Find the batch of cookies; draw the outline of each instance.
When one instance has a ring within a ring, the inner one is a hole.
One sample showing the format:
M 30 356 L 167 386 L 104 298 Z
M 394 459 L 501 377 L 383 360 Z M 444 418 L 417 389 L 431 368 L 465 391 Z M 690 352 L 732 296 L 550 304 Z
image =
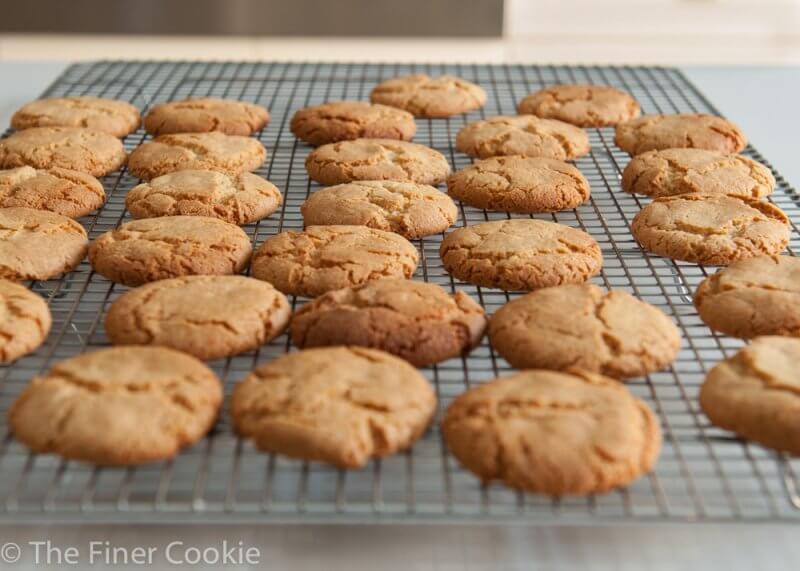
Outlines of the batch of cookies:
M 754 341 L 710 371 L 699 400 L 712 423 L 780 451 L 800 454 L 800 260 L 780 254 L 790 241 L 788 217 L 765 199 L 776 184 L 768 168 L 739 154 L 747 142 L 735 124 L 703 114 L 645 115 L 632 95 L 607 86 L 556 85 L 526 96 L 516 114 L 467 123 L 456 135 L 456 149 L 476 160 L 455 174 L 443 154 L 414 142 L 417 116 L 434 120 L 481 109 L 487 96 L 479 86 L 456 77 L 412 75 L 378 83 L 368 101 L 333 101 L 296 111 L 289 127 L 297 138 L 315 147 L 305 160 L 309 178 L 321 184 L 300 207 L 306 230 L 279 232 L 255 249 L 240 225 L 254 223 L 285 207 L 279 189 L 253 172 L 265 162 L 267 151 L 254 135 L 268 124 L 269 112 L 257 104 L 201 97 L 153 105 L 142 121 L 152 137 L 127 156 L 120 140 L 142 124 L 139 109 L 125 102 L 89 97 L 50 98 L 27 104 L 12 117 L 13 132 L 0 147 L 0 298 L 0 358 L 7 364 L 39 347 L 49 333 L 51 318 L 46 301 L 17 282 L 54 279 L 75 269 L 86 255 L 97 277 L 130 287 L 106 310 L 105 331 L 113 346 L 61 361 L 29 383 L 9 411 L 14 437 L 34 451 L 104 465 L 131 465 L 167 459 L 204 436 L 227 413 L 238 433 L 264 451 L 353 469 L 410 447 L 428 429 L 437 408 L 436 392 L 417 368 L 465 356 L 488 334 L 492 349 L 521 372 L 472 387 L 449 404 L 440 426 L 445 442 L 459 462 L 484 482 L 499 481 L 515 489 L 554 495 L 600 493 L 622 486 L 650 470 L 659 454 L 662 439 L 656 414 L 619 381 L 668 368 L 680 351 L 681 335 L 670 317 L 630 294 L 585 283 L 603 269 L 600 245 L 586 231 L 531 217 L 485 222 L 448 231 L 439 248 L 443 267 L 454 279 L 486 288 L 525 292 L 489 316 L 467 293 L 412 279 L 421 257 L 411 240 L 446 232 L 458 219 L 459 206 L 525 215 L 575 209 L 590 199 L 589 182 L 570 161 L 591 152 L 586 128 L 616 126 L 616 144 L 633 157 L 621 177 L 622 190 L 653 198 L 632 221 L 631 233 L 645 250 L 671 259 L 728 267 L 707 278 L 697 289 L 694 305 L 712 330 Z M 224 414 L 222 383 L 204 362 L 258 349 L 287 329 L 296 350 L 259 366 L 237 384 Z M 92 240 L 77 219 L 103 207 L 106 197 L 98 178 L 123 168 L 143 181 L 126 194 L 125 206 L 132 219 Z M 286 296 L 311 298 L 294 312 Z

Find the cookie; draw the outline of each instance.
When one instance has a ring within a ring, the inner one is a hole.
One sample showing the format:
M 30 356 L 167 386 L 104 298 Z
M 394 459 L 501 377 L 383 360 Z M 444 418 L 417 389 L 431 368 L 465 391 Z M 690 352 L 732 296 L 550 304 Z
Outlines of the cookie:
M 446 75 L 431 77 L 425 74 L 414 74 L 385 80 L 374 87 L 370 94 L 370 102 L 383 104 L 405 110 L 418 117 L 443 118 L 479 109 L 485 105 L 487 98 L 486 92 L 478 85 L 458 77 Z
M 37 169 L 27 166 L 0 171 L 0 208 L 11 207 L 24 207 L 49 211 L 72 218 L 82 217 L 103 206 L 106 197 L 102 184 L 95 178 L 88 174 L 63 168 Z
M 222 275 L 239 273 L 246 267 L 252 250 L 250 239 L 239 227 L 214 218 L 201 216 L 172 216 L 126 222 L 115 229 L 105 233 L 93 241 L 89 249 L 89 260 L 94 270 L 112 281 L 131 286 L 136 286 L 153 281 L 189 275 Z
M 358 101 L 334 101 L 300 109 L 293 115 L 290 125 L 291 132 L 298 138 L 314 146 L 362 138 L 393 139 L 410 141 L 416 132 L 416 123 L 412 114 L 390 106 Z
M 263 129 L 269 121 L 269 114 L 266 108 L 253 103 L 208 97 L 199 97 L 157 104 L 151 108 L 144 118 L 144 126 L 147 132 L 155 136 L 178 133 L 196 133 L 219 132 L 231 135 L 247 136 Z
M 9 168 L 29 166 L 39 169 L 63 168 L 87 173 L 96 176 L 102 176 L 119 169 L 126 163 L 126 153 L 119 139 L 106 133 L 83 128 L 67 127 L 41 127 L 19 131 L 0 141 L 0 168 Z
M 658 421 L 651 409 L 616 380 L 578 370 L 568 373 L 539 370 L 529 370 L 513 375 L 499 378 L 471 389 L 456 398 L 447 410 L 442 423 L 442 432 L 447 446 L 459 462 L 485 483 L 497 481 L 515 489 L 554 496 L 602 493 L 627 484 L 651 470 L 657 459 L 661 446 L 661 436 Z
M 410 279 L 419 261 L 419 255 L 415 247 L 404 238 L 397 234 L 360 226 L 336 226 L 311 226 L 302 232 L 286 231 L 270 238 L 254 253 L 251 269 L 253 276 L 271 283 L 280 291 L 287 294 L 309 297 L 314 297 L 332 290 L 362 285 L 372 280 L 390 277 Z
M 738 153 L 747 146 L 747 138 L 736 125 L 721 117 L 699 113 L 648 115 L 617 125 L 614 143 L 621 149 L 631 155 L 637 155 L 647 151 L 671 148 L 697 148 L 720 152 L 726 154 Z
M 612 87 L 603 85 L 565 84 L 547 87 L 528 95 L 520 101 L 517 110 L 519 114 L 531 114 L 540 117 L 560 120 L 581 127 L 598 127 L 611 126 L 634 119 L 640 115 L 641 110 L 639 104 L 630 94 Z
M 711 328 L 724 334 L 747 339 L 761 335 L 783 335 L 800 337 L 800 258 L 789 256 L 756 256 L 735 262 L 726 268 L 706 278 L 698 287 L 694 296 L 694 304 L 703 322 Z
M 102 465 L 134 465 L 169 459 L 204 436 L 213 426 L 222 401 L 222 385 L 214 373 L 194 357 L 164 347 L 114 347 L 82 354 L 59 362 L 46 373 L 33 379 L 14 403 L 9 412 L 9 423 L 15 438 L 37 453 L 54 453 L 64 458 Z
M 86 255 L 88 243 L 88 236 L 86 230 L 74 220 L 51 212 L 21 207 L 0 208 L 0 278 L 16 281 L 31 280 L 45 280 L 61 276 L 77 267 Z
M 729 155 L 703 149 L 678 148 L 646 152 L 634 157 L 623 171 L 622 180 L 622 188 L 625 192 L 640 194 L 656 198 L 691 193 L 720 194 L 740 196 L 757 199 L 765 197 L 772 193 L 775 186 L 775 180 L 770 170 L 763 165 L 745 156 L 734 154 Z
M 320 225 L 360 225 L 397 233 L 408 239 L 415 239 L 442 232 L 454 223 L 458 216 L 457 207 L 449 197 L 432 186 L 409 182 L 383 181 L 360 181 L 325 188 L 312 194 L 301 206 L 305 226 Z
M 425 146 L 408 142 L 388 139 L 358 139 L 351 141 L 344 141 L 321 146 L 307 156 L 305 165 L 310 177 L 323 185 L 333 185 L 362 180 L 391 180 L 435 185 L 445 180 L 450 171 L 449 163 L 442 154 Z
M 467 353 L 480 342 L 488 323 L 483 308 L 462 291 L 450 295 L 436 284 L 399 279 L 379 279 L 355 288 L 347 288 L 329 292 L 304 305 L 292 316 L 291 337 L 294 344 L 301 348 L 336 345 L 369 347 L 382 350 L 402 358 L 418 367 L 434 364 Z
M 322 461 L 342 468 L 361 469 L 370 459 L 392 455 L 409 447 L 423 434 L 435 411 L 436 397 L 428 381 L 413 367 L 404 361 L 381 351 L 356 347 L 311 349 L 284 355 L 259 367 L 234 388 L 231 403 L 231 414 L 235 428 L 244 438 L 252 438 L 259 449 L 300 459 Z
M 761 255 L 777 255 L 787 246 L 790 235 L 789 220 L 779 208 L 771 204 L 751 199 L 717 194 L 688 194 L 658 198 L 646 206 L 634 217 L 631 227 L 632 234 L 644 249 L 659 255 L 679 260 L 708 265 L 726 265 L 743 258 Z
M 514 219 L 481 223 L 461 228 L 447 235 L 440 245 L 440 254 L 445 270 L 457 279 L 477 285 L 508 290 L 528 290 L 570 283 L 582 283 L 601 270 L 603 260 L 600 248 L 596 241 L 585 232 L 563 225 L 547 221 L 530 219 Z
M 700 405 L 712 424 L 775 450 L 800 456 L 800 378 L 798 374 L 797 364 L 800 360 L 800 339 L 776 336 L 763 336 L 756 339 L 733 356 L 717 364 L 708 374 L 699 394 Z
M 221 276 L 203 275 L 180 277 L 156 281 L 131 290 L 119 297 L 110 307 L 105 320 L 106 333 L 114 345 L 156 345 L 170 347 L 204 360 L 219 359 L 255 349 L 270 341 L 284 330 L 289 320 L 290 308 L 287 299 L 268 283 L 243 276 Z
M 238 225 L 247 224 L 257 221 L 273 213 L 282 203 L 281 193 L 271 182 L 249 172 L 234 174 L 203 170 L 182 170 L 159 176 L 135 187 L 126 195 L 125 206 L 135 219 L 182 215 L 205 216 L 214 217 Z
M 459 130 L 456 139 L 456 149 L 470 156 L 480 158 L 515 155 L 551 158 L 561 160 L 572 160 L 590 152 L 590 143 L 585 131 L 575 126 L 561 121 L 540 118 L 530 115 L 520 116 L 498 116 L 469 123 Z
M 132 175 L 142 179 L 149 180 L 168 173 L 183 170 L 212 170 L 234 175 L 259 168 L 267 158 L 267 151 L 259 141 L 250 137 L 226 135 L 219 132 L 209 133 L 190 133 L 163 135 L 136 148 L 130 155 L 128 168 Z
M 141 121 L 138 108 L 125 101 L 88 96 L 72 96 L 41 99 L 28 103 L 14 113 L 11 119 L 11 127 L 17 130 L 21 130 L 38 127 L 80 127 L 102 132 L 118 137 L 123 137 L 137 130 Z
M 620 290 L 605 291 L 592 283 L 545 288 L 508 302 L 493 315 L 488 329 L 492 347 L 516 369 L 538 369 L 567 370 L 574 367 L 616 378 L 628 378 L 647 374 L 662 369 L 674 361 L 681 346 L 680 333 L 670 318 L 656 308 Z
M 589 183 L 577 168 L 567 163 L 553 159 L 539 157 L 509 156 L 481 160 L 451 175 L 447 180 L 448 194 L 468 205 L 485 210 L 524 213 L 552 212 L 576 208 L 587 201 L 590 195 Z
M 39 296 L 22 286 L 9 281 L 0 279 L 0 363 L 10 363 L 38 348 L 47 336 L 50 330 L 52 322 L 51 316 L 47 303 Z

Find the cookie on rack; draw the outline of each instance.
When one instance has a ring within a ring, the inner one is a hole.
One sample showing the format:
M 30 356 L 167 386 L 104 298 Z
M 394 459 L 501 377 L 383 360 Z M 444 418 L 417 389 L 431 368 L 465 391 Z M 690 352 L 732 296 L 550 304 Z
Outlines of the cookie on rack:
M 385 105 L 360 101 L 332 101 L 298 110 L 292 117 L 290 125 L 291 132 L 298 138 L 314 146 L 362 138 L 393 139 L 410 141 L 416 132 L 416 124 L 413 115 L 406 111 Z
M 547 87 L 529 94 L 520 101 L 517 110 L 518 114 L 531 114 L 540 117 L 560 120 L 581 127 L 600 127 L 611 126 L 637 118 L 641 112 L 639 104 L 630 94 L 610 86 L 582 84 L 563 84 Z
M 0 278 L 0 363 L 10 363 L 38 348 L 47 336 L 51 328 L 52 320 L 48 306 L 44 299 L 23 286 Z
M 79 218 L 93 212 L 104 205 L 106 197 L 102 184 L 94 177 L 82 172 L 62 168 L 38 169 L 26 166 L 0 171 L 0 207 L 23 207 L 49 211 L 71 218 Z
M 248 102 L 208 97 L 197 97 L 183 100 L 160 103 L 152 107 L 144 118 L 144 126 L 147 132 L 155 136 L 178 133 L 196 133 L 219 132 L 231 135 L 248 136 L 264 128 L 269 122 L 269 112 L 263 106 Z
M 11 119 L 11 127 L 17 130 L 22 130 L 38 127 L 80 127 L 102 132 L 118 137 L 124 137 L 137 130 L 141 122 L 139 108 L 125 101 L 89 96 L 50 97 L 28 103 L 15 112 Z
M 616 128 L 615 144 L 624 151 L 633 156 L 649 151 L 671 148 L 697 148 L 720 152 L 726 154 L 738 153 L 746 147 L 747 139 L 743 132 L 733 123 L 721 117 L 699 113 L 646 115 L 634 120 L 619 124 Z
M 485 105 L 487 98 L 486 92 L 478 85 L 459 77 L 447 75 L 432 77 L 426 74 L 414 74 L 388 79 L 375 86 L 370 94 L 370 102 L 388 105 L 405 110 L 418 117 L 442 118 L 460 114 L 479 109 Z

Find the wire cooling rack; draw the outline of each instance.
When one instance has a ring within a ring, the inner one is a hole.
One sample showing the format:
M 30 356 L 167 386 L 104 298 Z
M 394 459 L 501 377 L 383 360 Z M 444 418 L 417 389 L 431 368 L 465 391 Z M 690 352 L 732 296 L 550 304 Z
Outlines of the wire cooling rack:
M 45 344 L 36 353 L 0 370 L 0 439 L 0 521 L 323 521 L 327 522 L 518 521 L 546 524 L 648 521 L 800 521 L 800 460 L 786 459 L 710 426 L 698 407 L 697 392 L 707 370 L 742 345 L 738 340 L 716 335 L 702 324 L 691 305 L 691 293 L 711 269 L 649 255 L 632 239 L 629 222 L 647 200 L 620 191 L 620 174 L 629 158 L 613 145 L 613 129 L 589 129 L 592 153 L 575 162 L 592 186 L 592 201 L 576 210 L 536 216 L 583 229 L 600 242 L 604 257 L 603 273 L 593 281 L 603 286 L 626 290 L 665 311 L 681 326 L 683 348 L 672 368 L 627 383 L 630 389 L 658 412 L 664 434 L 663 452 L 654 471 L 625 488 L 602 496 L 555 499 L 513 492 L 498 485 L 484 488 L 448 454 L 436 424 L 412 450 L 350 472 L 261 453 L 235 436 L 225 411 L 212 434 L 171 461 L 130 469 L 101 468 L 30 453 L 12 438 L 5 423 L 6 410 L 28 381 L 60 359 L 109 345 L 102 324 L 108 305 L 126 289 L 92 273 L 87 262 L 60 280 L 30 283 L 31 288 L 49 300 L 54 326 Z M 295 139 L 287 129 L 292 112 L 304 106 L 337 99 L 366 99 L 375 83 L 396 75 L 418 72 L 455 74 L 482 85 L 490 97 L 484 110 L 448 119 L 419 120 L 416 141 L 441 151 L 458 170 L 471 162 L 453 147 L 456 132 L 468 121 L 498 114 L 514 114 L 516 102 L 529 92 L 553 83 L 582 82 L 612 84 L 635 95 L 647 114 L 716 110 L 677 70 L 660 68 L 439 65 L 385 65 L 310 63 L 206 63 L 102 62 L 70 66 L 43 95 L 52 96 L 89 94 L 127 100 L 144 110 L 158 102 L 205 94 L 256 102 L 271 109 L 271 123 L 257 136 L 269 150 L 269 158 L 258 172 L 276 184 L 286 196 L 281 211 L 245 228 L 256 246 L 279 231 L 303 228 L 299 205 L 319 186 L 309 181 L 303 162 L 311 148 Z M 511 370 L 485 341 L 466 358 L 451 360 L 423 371 L 435 386 L 440 402 L 437 423 L 449 401 L 469 387 Z M 516 295 L 454 282 L 444 270 L 438 255 L 441 235 L 416 241 L 422 260 L 415 277 L 469 293 L 491 313 Z M 125 193 L 139 182 L 124 171 L 103 178 L 109 201 L 99 213 L 81 220 L 93 239 L 129 219 L 124 207 Z M 225 382 L 226 404 L 233 386 L 254 367 L 291 349 L 285 334 L 257 351 L 210 364 Z M 777 173 L 778 187 L 772 199 L 798 224 L 800 211 L 797 195 Z M 510 216 L 462 206 L 457 226 Z M 141 129 L 124 140 L 128 152 L 148 138 Z M 789 254 L 799 252 L 800 235 L 794 225 Z M 744 154 L 767 163 L 751 146 Z

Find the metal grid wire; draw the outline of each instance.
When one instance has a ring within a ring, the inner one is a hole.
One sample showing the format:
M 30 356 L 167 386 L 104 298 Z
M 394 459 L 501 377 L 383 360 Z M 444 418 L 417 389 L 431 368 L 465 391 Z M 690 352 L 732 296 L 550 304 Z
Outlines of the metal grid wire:
M 500 486 L 483 487 L 447 453 L 436 424 L 409 452 L 371 463 L 364 470 L 345 472 L 317 463 L 308 463 L 260 453 L 249 443 L 236 439 L 225 411 L 212 434 L 171 461 L 132 469 L 99 468 L 50 456 L 32 455 L 11 437 L 5 425 L 5 411 L 27 382 L 59 360 L 109 344 L 102 325 L 106 309 L 126 289 L 92 273 L 87 262 L 60 280 L 31 283 L 30 287 L 49 300 L 54 326 L 43 348 L 0 371 L 2 428 L 0 443 L 0 520 L 161 521 L 518 521 L 551 524 L 574 522 L 782 520 L 800 522 L 800 461 L 781 457 L 710 426 L 697 405 L 697 391 L 709 367 L 741 346 L 741 341 L 713 334 L 699 319 L 690 303 L 693 290 L 709 272 L 706 268 L 646 254 L 631 237 L 629 222 L 647 200 L 620 192 L 620 174 L 629 158 L 613 145 L 613 129 L 589 129 L 592 153 L 575 162 L 592 186 L 592 201 L 576 210 L 535 216 L 583 229 L 600 242 L 604 257 L 603 273 L 593 281 L 604 287 L 624 289 L 670 314 L 683 330 L 683 347 L 674 367 L 627 383 L 630 389 L 658 412 L 664 433 L 663 451 L 654 472 L 625 488 L 599 497 L 554 499 L 516 493 Z M 471 162 L 453 148 L 456 132 L 469 120 L 515 112 L 515 105 L 526 93 L 553 83 L 578 82 L 612 84 L 635 95 L 646 113 L 715 112 L 709 102 L 676 70 L 659 68 L 259 63 L 203 63 L 103 62 L 71 66 L 45 93 L 49 96 L 89 94 L 127 100 L 145 110 L 154 103 L 192 96 L 209 95 L 257 102 L 271 109 L 272 121 L 257 137 L 269 149 L 269 158 L 257 173 L 273 181 L 286 196 L 281 212 L 245 228 L 256 246 L 279 231 L 302 228 L 299 204 L 319 186 L 309 181 L 303 164 L 310 147 L 296 140 L 287 129 L 291 114 L 301 107 L 337 99 L 365 99 L 376 82 L 397 75 L 418 72 L 455 74 L 482 85 L 490 96 L 483 110 L 449 119 L 419 120 L 416 141 L 441 151 L 458 170 Z M 467 357 L 424 369 L 440 399 L 437 423 L 445 407 L 468 387 L 511 370 L 485 341 Z M 416 241 L 422 260 L 415 277 L 467 292 L 482 303 L 490 315 L 515 295 L 452 281 L 437 255 L 442 235 Z M 125 193 L 139 182 L 125 171 L 103 178 L 109 202 L 98 214 L 81 219 L 93 239 L 129 219 L 124 207 Z M 255 366 L 290 350 L 286 334 L 257 351 L 210 364 L 225 382 L 226 408 L 232 387 Z M 778 188 L 772 198 L 797 224 L 800 220 L 797 194 L 777 174 Z M 510 216 L 462 207 L 457 226 Z M 141 129 L 124 140 L 127 151 L 148 138 Z M 800 235 L 794 227 L 789 253 L 799 252 Z M 767 162 L 751 147 L 744 153 L 762 162 Z

